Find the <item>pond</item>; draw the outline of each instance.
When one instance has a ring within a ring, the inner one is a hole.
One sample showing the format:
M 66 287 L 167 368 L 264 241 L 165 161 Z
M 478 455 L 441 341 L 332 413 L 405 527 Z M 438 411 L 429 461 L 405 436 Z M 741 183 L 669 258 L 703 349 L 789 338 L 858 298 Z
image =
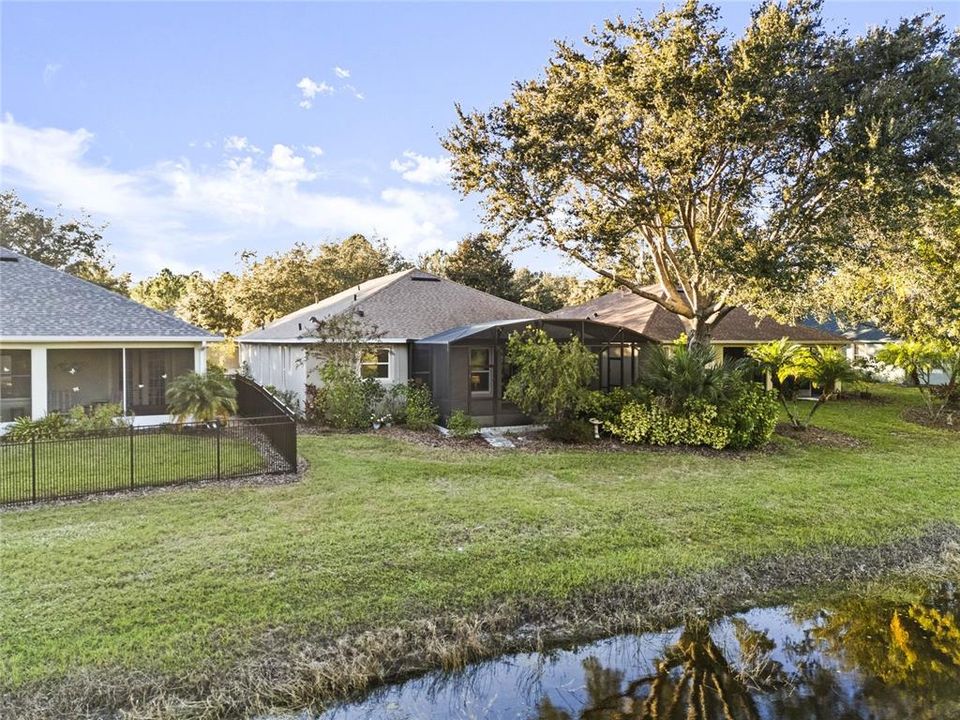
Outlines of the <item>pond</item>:
M 960 594 L 952 582 L 918 593 L 912 602 L 857 596 L 840 597 L 827 603 L 760 608 L 714 620 L 693 619 L 669 631 L 612 637 L 595 643 L 548 652 L 516 654 L 478 663 L 456 673 L 435 673 L 377 690 L 361 700 L 336 707 L 319 716 L 322 720 L 480 718 L 520 718 L 534 720 L 598 719 L 723 720 L 825 719 L 860 720 L 950 720 L 960 718 Z

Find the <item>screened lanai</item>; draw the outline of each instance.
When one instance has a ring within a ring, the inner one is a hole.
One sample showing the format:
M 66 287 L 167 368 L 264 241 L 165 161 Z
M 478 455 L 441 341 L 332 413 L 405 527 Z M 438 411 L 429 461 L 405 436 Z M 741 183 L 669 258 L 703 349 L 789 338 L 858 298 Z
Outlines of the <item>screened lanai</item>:
M 568 341 L 575 336 L 597 355 L 598 370 L 594 388 L 605 391 L 631 385 L 639 374 L 641 350 L 651 342 L 642 334 L 617 326 L 586 320 L 542 318 L 525 320 L 492 322 L 452 329 L 412 343 L 411 377 L 430 386 L 443 421 L 457 410 L 462 410 L 484 425 L 502 426 L 527 423 L 531 420 L 503 397 L 510 375 L 510 368 L 505 358 L 507 337 L 528 327 L 541 329 L 558 342 Z

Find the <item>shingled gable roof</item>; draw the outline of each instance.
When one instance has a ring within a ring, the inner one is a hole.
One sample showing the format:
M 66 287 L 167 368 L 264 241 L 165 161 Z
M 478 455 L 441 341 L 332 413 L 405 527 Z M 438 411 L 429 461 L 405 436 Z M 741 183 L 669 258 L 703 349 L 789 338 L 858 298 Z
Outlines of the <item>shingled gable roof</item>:
M 154 310 L 104 288 L 51 267 L 4 247 L 0 247 L 0 339 L 25 341 L 130 339 L 205 341 L 222 339 L 168 314 Z
M 451 328 L 491 321 L 535 318 L 543 316 L 540 312 L 421 270 L 411 269 L 370 280 L 282 317 L 264 328 L 244 335 L 239 340 L 246 343 L 305 343 L 313 341 L 311 334 L 315 327 L 313 319 L 322 320 L 347 311 L 362 313 L 363 321 L 376 329 L 383 340 L 402 342 L 424 338 Z
M 625 290 L 617 290 L 587 303 L 558 310 L 550 315 L 557 318 L 589 319 L 616 325 L 620 325 L 641 333 L 659 342 L 672 342 L 684 332 L 684 328 L 677 316 L 656 303 Z M 846 338 L 824 330 L 797 325 L 787 325 L 766 317 L 760 318 L 739 307 L 730 311 L 715 327 L 712 334 L 712 343 L 756 343 L 773 341 L 786 337 L 800 343 L 843 344 L 848 342 Z M 645 289 L 659 291 L 655 285 Z

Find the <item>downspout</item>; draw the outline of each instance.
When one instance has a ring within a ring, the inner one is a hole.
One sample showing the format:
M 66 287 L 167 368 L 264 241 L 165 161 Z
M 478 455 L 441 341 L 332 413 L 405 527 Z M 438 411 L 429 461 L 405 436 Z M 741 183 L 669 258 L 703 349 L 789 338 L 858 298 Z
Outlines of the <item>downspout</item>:
M 493 403 L 493 426 L 497 428 L 500 403 L 500 394 L 499 390 L 500 378 L 500 349 L 499 345 L 500 337 L 500 327 L 498 326 L 495 330 L 494 346 L 493 353 Z
M 123 346 L 122 351 L 122 402 L 123 414 L 126 418 L 128 414 L 127 377 L 127 348 Z

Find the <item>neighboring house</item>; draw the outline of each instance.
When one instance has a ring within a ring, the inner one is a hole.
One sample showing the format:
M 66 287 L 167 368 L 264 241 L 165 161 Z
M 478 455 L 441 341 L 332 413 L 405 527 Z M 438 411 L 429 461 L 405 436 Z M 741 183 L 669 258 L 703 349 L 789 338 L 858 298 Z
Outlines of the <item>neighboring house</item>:
M 358 368 L 360 374 L 391 385 L 417 379 L 430 386 L 444 419 L 459 408 L 485 424 L 510 424 L 527 420 L 502 400 L 508 370 L 503 361 L 507 335 L 530 325 L 541 326 L 560 340 L 577 335 L 598 352 L 604 385 L 630 383 L 635 374 L 631 360 L 616 360 L 613 372 L 603 361 L 614 353 L 637 354 L 636 345 L 646 340 L 641 335 L 593 322 L 551 322 L 537 311 L 420 270 L 407 270 L 366 282 L 290 314 L 261 329 L 238 338 L 240 363 L 259 384 L 293 392 L 304 401 L 308 384 L 318 384 L 317 371 L 321 360 L 317 353 L 307 351 L 317 344 L 316 323 L 348 312 L 370 328 L 373 339 Z
M 822 322 L 811 317 L 803 321 L 806 326 L 838 334 L 846 338 L 849 344 L 847 348 L 847 357 L 851 362 L 862 361 L 872 361 L 877 352 L 888 344 L 899 342 L 900 338 L 891 335 L 874 324 L 866 322 L 847 326 L 840 323 L 836 318 L 831 317 Z M 874 374 L 882 380 L 889 382 L 904 382 L 904 374 L 902 370 L 877 362 L 877 369 Z M 930 380 L 932 384 L 946 384 L 948 380 L 947 373 L 937 370 L 932 373 Z
M 172 379 L 188 371 L 205 372 L 207 343 L 223 339 L 167 314 L 152 309 L 86 281 L 50 267 L 5 248 L 0 248 L 0 423 L 8 423 L 21 416 L 40 418 L 50 412 L 65 412 L 76 406 L 90 408 L 105 404 L 118 404 L 140 424 L 169 421 L 165 399 L 166 386 Z
M 662 344 L 671 343 L 684 333 L 684 328 L 678 317 L 658 304 L 626 290 L 618 290 L 586 303 L 558 310 L 549 316 L 554 318 L 587 319 L 621 326 L 642 334 Z M 777 340 L 786 337 L 798 344 L 843 347 L 849 343 L 848 339 L 836 333 L 800 325 L 783 324 L 767 317 L 760 318 L 741 308 L 733 308 L 714 328 L 710 338 L 719 360 L 730 360 L 744 357 L 749 346 Z M 659 287 L 651 286 L 647 290 L 658 291 Z
M 317 384 L 318 356 L 306 351 L 317 342 L 316 331 L 317 323 L 345 313 L 351 313 L 377 336 L 360 369 L 363 376 L 376 378 L 386 384 L 405 383 L 411 378 L 409 358 L 412 342 L 455 327 L 496 320 L 510 320 L 541 317 L 537 311 L 429 273 L 411 269 L 367 281 L 282 317 L 263 328 L 238 337 L 240 365 L 260 384 L 295 393 L 303 402 L 306 384 Z
M 803 324 L 808 327 L 837 334 L 847 339 L 846 356 L 853 363 L 858 361 L 867 362 L 872 360 L 877 352 L 889 343 L 897 342 L 899 339 L 887 333 L 872 323 L 863 323 L 847 326 L 843 326 L 833 317 L 821 322 L 811 317 L 804 319 Z M 891 382 L 902 382 L 904 378 L 903 371 L 877 362 L 878 369 L 876 374 L 883 380 Z

